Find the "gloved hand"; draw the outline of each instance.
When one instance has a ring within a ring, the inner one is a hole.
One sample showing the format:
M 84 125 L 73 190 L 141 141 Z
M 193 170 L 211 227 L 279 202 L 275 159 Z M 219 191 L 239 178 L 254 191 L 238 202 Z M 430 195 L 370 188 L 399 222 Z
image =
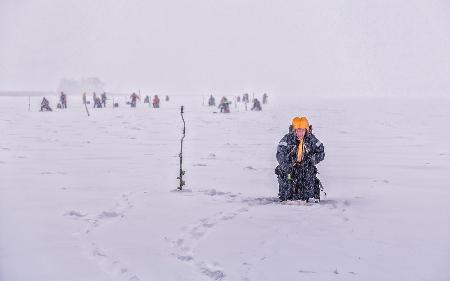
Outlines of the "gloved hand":
M 312 165 L 316 165 L 315 160 L 315 159 L 314 155 L 309 155 L 308 159 L 309 163 L 308 164 Z
M 299 163 L 303 166 L 308 166 L 315 165 L 314 159 L 313 155 L 309 154 L 305 154 L 303 159 L 301 163 Z

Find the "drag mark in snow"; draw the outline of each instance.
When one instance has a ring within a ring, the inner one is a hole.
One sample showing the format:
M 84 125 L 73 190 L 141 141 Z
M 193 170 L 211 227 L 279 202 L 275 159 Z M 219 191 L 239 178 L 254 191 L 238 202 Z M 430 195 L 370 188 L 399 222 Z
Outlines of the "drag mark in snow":
M 306 273 L 313 274 L 318 272 L 307 270 L 300 270 L 297 272 L 302 273 Z
M 135 274 L 129 271 L 129 269 L 121 265 L 120 261 L 114 258 L 109 256 L 104 250 L 100 249 L 96 243 L 91 243 L 90 247 L 91 251 L 90 255 L 90 259 L 93 259 L 104 272 L 113 280 L 122 281 L 120 280 L 133 281 L 140 281 L 141 279 Z
M 86 219 L 88 226 L 85 232 L 87 234 L 94 230 L 96 228 L 100 226 L 109 222 L 113 222 L 110 219 L 121 218 L 125 217 L 126 212 L 133 207 L 133 206 L 129 200 L 129 196 L 133 193 L 129 193 L 127 194 L 122 194 L 119 200 L 115 204 L 113 208 L 109 210 L 100 212 L 98 215 L 93 218 Z
M 216 197 L 222 199 L 226 199 L 224 200 L 228 203 L 233 203 L 235 202 L 242 203 L 246 204 L 250 206 L 255 206 L 266 205 L 274 203 L 279 202 L 279 199 L 276 197 L 243 197 L 240 193 L 236 194 L 234 194 L 230 192 L 224 192 L 218 191 L 214 189 L 209 189 L 207 190 L 202 190 L 198 192 L 205 194 L 203 195 L 206 195 Z
M 78 218 L 86 216 L 86 214 L 83 214 L 77 211 L 72 210 L 67 212 L 63 215 L 66 216 L 74 217 Z
M 118 213 L 115 211 L 104 211 L 98 215 L 99 220 L 100 219 L 109 218 L 120 217 L 118 216 L 122 217 L 125 215 L 122 213 Z
M 59 171 L 54 172 L 50 172 L 48 171 L 46 172 L 42 172 L 39 174 L 44 175 L 52 175 L 56 174 L 59 175 L 64 175 L 68 173 Z
M 196 163 L 198 164 L 193 164 L 193 166 L 198 167 L 204 167 L 208 166 L 208 165 L 200 163 Z

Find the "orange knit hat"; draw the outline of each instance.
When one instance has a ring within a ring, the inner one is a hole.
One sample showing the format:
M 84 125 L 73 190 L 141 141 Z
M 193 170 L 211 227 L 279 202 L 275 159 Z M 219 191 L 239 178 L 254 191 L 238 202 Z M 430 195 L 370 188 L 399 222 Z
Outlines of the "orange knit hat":
M 307 118 L 305 117 L 294 117 L 292 121 L 292 125 L 293 129 L 304 129 L 308 130 L 309 128 L 309 122 Z

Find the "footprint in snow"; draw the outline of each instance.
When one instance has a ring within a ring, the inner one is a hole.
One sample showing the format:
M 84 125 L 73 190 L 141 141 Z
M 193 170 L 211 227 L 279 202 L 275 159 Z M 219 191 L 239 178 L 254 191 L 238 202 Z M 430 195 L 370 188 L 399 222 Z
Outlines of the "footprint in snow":
M 78 218 L 86 216 L 86 214 L 81 214 L 83 213 L 76 211 L 73 210 L 69 211 L 65 213 L 64 212 L 64 216 L 66 216 Z
M 219 269 L 214 266 L 202 265 L 201 268 L 201 272 L 213 280 L 219 280 L 217 281 L 224 280 L 224 279 L 226 275 L 225 274 L 222 270 Z
M 132 273 L 129 269 L 125 267 L 117 260 L 112 257 L 109 257 L 107 253 L 99 248 L 95 243 L 91 243 L 91 259 L 94 259 L 102 270 L 115 280 L 118 279 L 118 280 L 139 281 L 141 280 L 136 274 Z
M 129 269 L 123 266 L 119 260 L 111 256 L 104 250 L 99 247 L 95 242 L 90 242 L 92 243 L 82 245 L 87 249 L 87 253 L 90 258 L 94 260 L 99 267 L 108 274 L 111 280 L 117 280 L 140 281 L 141 279 Z M 84 220 L 88 223 L 88 227 L 85 233 L 87 238 L 89 239 L 89 234 L 96 228 L 101 226 L 108 221 L 120 217 L 124 217 L 126 212 L 133 207 L 128 197 L 133 193 L 128 193 L 126 194 L 122 194 L 116 202 L 114 207 L 107 211 L 103 211 L 93 218 L 85 218 Z M 86 216 L 86 215 L 76 211 L 70 211 L 66 213 L 68 216 L 75 217 Z
M 124 214 L 120 214 L 114 211 L 102 211 L 104 212 L 100 213 L 98 217 L 99 219 L 108 218 L 120 217 L 124 217 Z
M 203 218 L 198 221 L 198 223 L 182 227 L 182 235 L 171 244 L 175 249 L 175 253 L 172 254 L 180 261 L 190 263 L 197 267 L 200 272 L 213 280 L 224 280 L 226 275 L 224 271 L 221 269 L 219 264 L 215 263 L 212 265 L 204 261 L 197 261 L 193 253 L 194 248 L 200 239 L 205 236 L 207 232 L 221 222 L 227 221 L 236 217 L 240 213 L 248 211 L 248 208 L 241 208 L 232 212 L 225 214 L 223 212 L 219 212 L 209 217 Z

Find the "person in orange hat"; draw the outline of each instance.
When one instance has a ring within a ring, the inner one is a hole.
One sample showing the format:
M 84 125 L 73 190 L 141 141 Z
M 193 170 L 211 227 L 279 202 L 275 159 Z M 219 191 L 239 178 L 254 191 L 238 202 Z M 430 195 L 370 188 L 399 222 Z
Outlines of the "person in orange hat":
M 278 176 L 279 188 L 279 197 L 281 201 L 290 200 L 306 200 L 307 202 L 320 200 L 320 189 L 321 185 L 320 181 L 317 177 L 317 170 L 316 165 L 324 159 L 325 155 L 323 144 L 312 134 L 311 127 L 306 117 L 297 117 L 293 118 L 290 132 L 283 137 L 278 144 L 276 157 L 279 165 L 276 167 L 275 172 Z

